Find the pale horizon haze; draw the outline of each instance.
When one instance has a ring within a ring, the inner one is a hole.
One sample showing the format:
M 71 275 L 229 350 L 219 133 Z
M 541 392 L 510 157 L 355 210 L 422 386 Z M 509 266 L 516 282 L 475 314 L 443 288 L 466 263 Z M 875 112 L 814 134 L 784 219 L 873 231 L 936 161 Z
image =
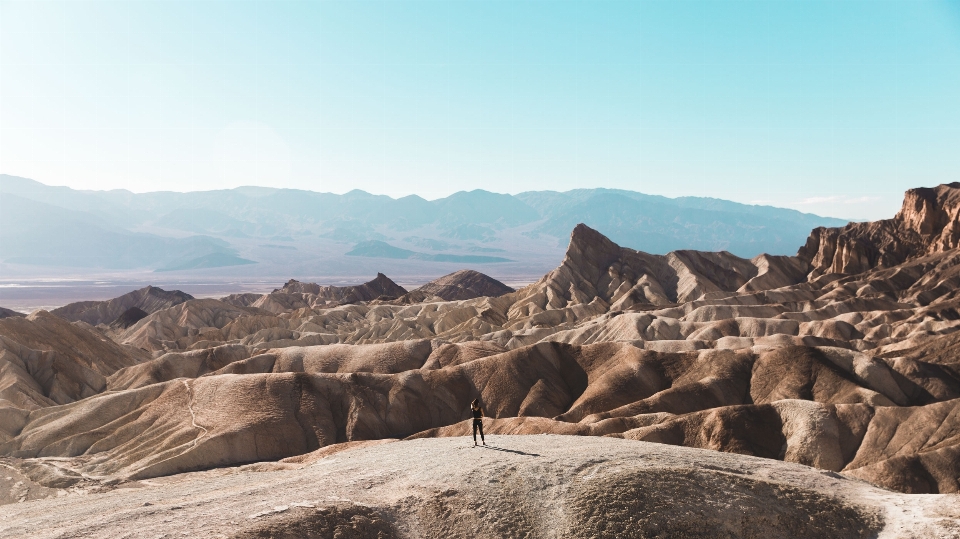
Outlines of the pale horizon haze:
M 604 187 L 668 196 L 704 196 L 852 219 L 884 219 L 898 210 L 904 189 L 960 181 L 960 2 L 947 0 L 842 1 L 460 1 L 454 0 L 338 1 L 51 1 L 21 2 L 0 0 L 0 172 L 72 188 L 193 191 L 252 185 L 343 193 L 356 188 L 397 198 L 414 193 L 430 200 L 472 188 L 507 193 Z

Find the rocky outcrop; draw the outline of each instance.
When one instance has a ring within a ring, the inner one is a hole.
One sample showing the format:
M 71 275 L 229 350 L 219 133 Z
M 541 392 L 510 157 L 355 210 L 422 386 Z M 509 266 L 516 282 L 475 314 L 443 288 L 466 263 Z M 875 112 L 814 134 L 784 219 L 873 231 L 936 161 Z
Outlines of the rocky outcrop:
M 758 289 L 760 281 L 752 281 L 764 271 L 771 285 L 795 284 L 804 276 L 776 257 L 759 257 L 752 261 L 724 252 L 675 251 L 665 255 L 653 255 L 620 247 L 595 230 L 581 224 L 574 229 L 566 255 L 561 265 L 536 283 L 518 292 L 519 297 L 511 312 L 560 309 L 575 305 L 583 305 L 598 301 L 613 310 L 661 307 L 703 299 L 712 296 L 735 293 L 742 288 Z
M 333 302 L 343 304 L 374 300 L 382 296 L 393 297 L 399 297 L 407 292 L 404 288 L 398 285 L 384 274 L 378 273 L 374 279 L 360 285 L 341 287 L 320 285 L 313 283 L 307 283 L 291 280 L 280 289 L 274 292 L 309 294 Z
M 11 317 L 24 317 L 24 314 L 7 308 L 0 307 L 0 319 Z
M 168 291 L 152 286 L 147 287 L 128 293 L 108 301 L 87 301 L 72 303 L 60 308 L 54 309 L 51 313 L 72 322 L 81 321 L 91 325 L 110 324 L 130 309 L 134 307 L 148 314 L 194 299 L 193 296 L 177 290 Z
M 39 311 L 27 317 L 6 318 L 0 321 L 0 408 L 7 406 L 28 410 L 59 404 L 65 404 L 97 394 L 106 388 L 106 377 L 123 368 L 134 365 L 147 358 L 145 353 L 118 345 L 101 334 L 68 322 L 45 311 Z
M 220 329 L 237 319 L 246 316 L 268 315 L 268 312 L 252 307 L 239 307 L 214 299 L 194 299 L 154 313 L 140 320 L 116 336 L 116 340 L 143 350 L 156 351 L 171 349 L 185 349 L 199 341 L 207 340 L 218 341 L 223 339 Z
M 960 246 L 960 183 L 951 183 L 932 188 L 914 188 L 906 192 L 902 208 L 894 218 L 875 222 L 851 223 L 841 228 L 815 228 L 805 244 L 798 252 L 798 258 L 811 266 L 811 279 L 827 273 L 856 274 L 877 268 L 889 268 L 922 256 L 950 251 Z
M 375 300 L 392 300 L 404 295 L 408 292 L 382 273 L 378 273 L 376 278 L 360 285 L 342 287 L 300 282 L 292 279 L 282 287 L 251 301 L 250 295 L 235 295 L 224 299 L 238 305 L 247 305 L 275 313 L 306 308 L 328 308 L 340 305 L 346 305 Z
M 394 303 L 401 304 L 408 304 L 419 303 L 432 298 L 438 298 L 444 301 L 452 301 L 465 300 L 483 297 L 497 297 L 516 291 L 499 281 L 482 273 L 472 270 L 460 270 L 434 280 L 398 298 Z

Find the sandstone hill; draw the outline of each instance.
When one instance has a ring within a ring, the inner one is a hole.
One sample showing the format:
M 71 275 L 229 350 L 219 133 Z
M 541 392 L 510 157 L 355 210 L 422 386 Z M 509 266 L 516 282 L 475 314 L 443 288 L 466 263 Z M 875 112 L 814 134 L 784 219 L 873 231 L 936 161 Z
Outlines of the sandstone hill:
M 137 364 L 150 356 L 140 350 L 115 343 L 90 326 L 82 323 L 72 324 L 45 311 L 39 311 L 27 317 L 11 317 L 0 320 L 0 440 L 5 440 L 23 427 L 28 411 L 71 402 L 100 393 L 106 389 L 106 377 L 123 368 Z
M 342 287 L 321 285 L 313 283 L 303 283 L 292 279 L 281 288 L 265 295 L 245 294 L 228 296 L 224 301 L 239 306 L 252 306 L 277 314 L 303 308 L 326 308 L 341 305 L 347 305 L 380 299 L 391 300 L 404 295 L 408 292 L 381 272 L 373 280 L 359 285 Z
M 960 185 L 908 192 L 905 208 L 919 207 L 934 218 L 918 218 L 905 209 L 892 221 L 816 231 L 797 257 L 761 255 L 747 260 L 726 252 L 677 251 L 659 256 L 623 248 L 588 226 L 575 226 L 562 264 L 534 284 L 495 297 L 480 274 L 452 274 L 434 285 L 438 291 L 454 283 L 481 283 L 485 296 L 451 300 L 434 293 L 416 300 L 383 275 L 360 287 L 325 287 L 293 281 L 270 294 L 189 300 L 154 312 L 126 328 L 95 328 L 83 322 L 70 324 L 46 313 L 0 321 L 0 334 L 20 371 L 3 379 L 10 420 L 1 422 L 0 452 L 41 486 L 99 478 L 126 481 L 297 456 L 337 444 L 386 439 L 462 436 L 469 431 L 469 401 L 480 396 L 490 418 L 486 428 L 493 434 L 561 434 L 609 437 L 723 451 L 806 465 L 909 493 L 960 493 L 960 337 L 959 252 L 941 241 L 958 217 L 953 205 Z M 835 268 L 810 255 L 810 246 L 829 236 L 872 249 L 862 272 L 849 264 Z M 58 376 L 63 390 L 46 390 L 29 354 L 50 349 L 101 377 Z M 99 356 L 43 343 L 61 334 L 105 348 Z M 908 250 L 882 240 L 875 230 L 890 230 Z M 918 226 L 914 240 L 905 227 L 925 219 L 938 226 Z M 53 329 L 37 334 L 37 319 Z
M 446 301 L 452 301 L 472 299 L 480 297 L 497 297 L 516 291 L 497 280 L 482 273 L 472 270 L 461 270 L 438 278 L 399 298 L 395 301 L 402 304 L 419 303 L 436 298 Z
M 19 312 L 6 308 L 0 307 L 0 319 L 4 318 L 13 317 L 21 317 L 26 315 Z
M 91 325 L 110 324 L 116 320 L 132 308 L 136 308 L 146 313 L 151 313 L 174 306 L 194 298 L 190 295 L 177 290 L 168 291 L 152 286 L 148 286 L 108 301 L 85 301 L 73 303 L 50 311 L 54 314 L 71 322 L 81 321 Z

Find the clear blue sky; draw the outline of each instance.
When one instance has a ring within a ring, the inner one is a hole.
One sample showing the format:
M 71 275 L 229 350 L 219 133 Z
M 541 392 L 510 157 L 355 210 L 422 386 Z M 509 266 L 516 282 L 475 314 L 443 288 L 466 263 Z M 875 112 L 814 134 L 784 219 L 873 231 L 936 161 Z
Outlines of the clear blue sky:
M 86 189 L 195 190 L 254 184 L 342 192 L 356 188 L 396 196 L 416 193 L 431 199 L 474 187 L 513 193 L 527 190 L 611 187 L 669 196 L 698 195 L 785 206 L 839 217 L 872 218 L 891 216 L 908 187 L 960 180 L 960 1 L 807 0 L 437 1 L 73 1 L 0 2 L 0 172 Z

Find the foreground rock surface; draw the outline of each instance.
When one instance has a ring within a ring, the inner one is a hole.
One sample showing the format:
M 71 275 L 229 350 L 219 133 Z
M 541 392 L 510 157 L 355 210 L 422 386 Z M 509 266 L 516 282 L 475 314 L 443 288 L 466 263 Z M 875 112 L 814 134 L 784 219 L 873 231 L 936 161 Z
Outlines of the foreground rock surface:
M 0 537 L 70 538 L 93 537 L 325 538 L 330 537 L 373 538 L 441 537 L 500 538 L 626 537 L 745 538 L 960 538 L 960 508 L 954 495 L 904 495 L 879 489 L 862 482 L 802 466 L 744 456 L 640 442 L 589 437 L 547 436 L 488 436 L 489 446 L 475 448 L 467 437 L 386 443 L 324 454 L 303 463 L 282 462 L 180 475 L 150 481 L 123 483 L 110 492 L 32 501 L 0 507 Z

